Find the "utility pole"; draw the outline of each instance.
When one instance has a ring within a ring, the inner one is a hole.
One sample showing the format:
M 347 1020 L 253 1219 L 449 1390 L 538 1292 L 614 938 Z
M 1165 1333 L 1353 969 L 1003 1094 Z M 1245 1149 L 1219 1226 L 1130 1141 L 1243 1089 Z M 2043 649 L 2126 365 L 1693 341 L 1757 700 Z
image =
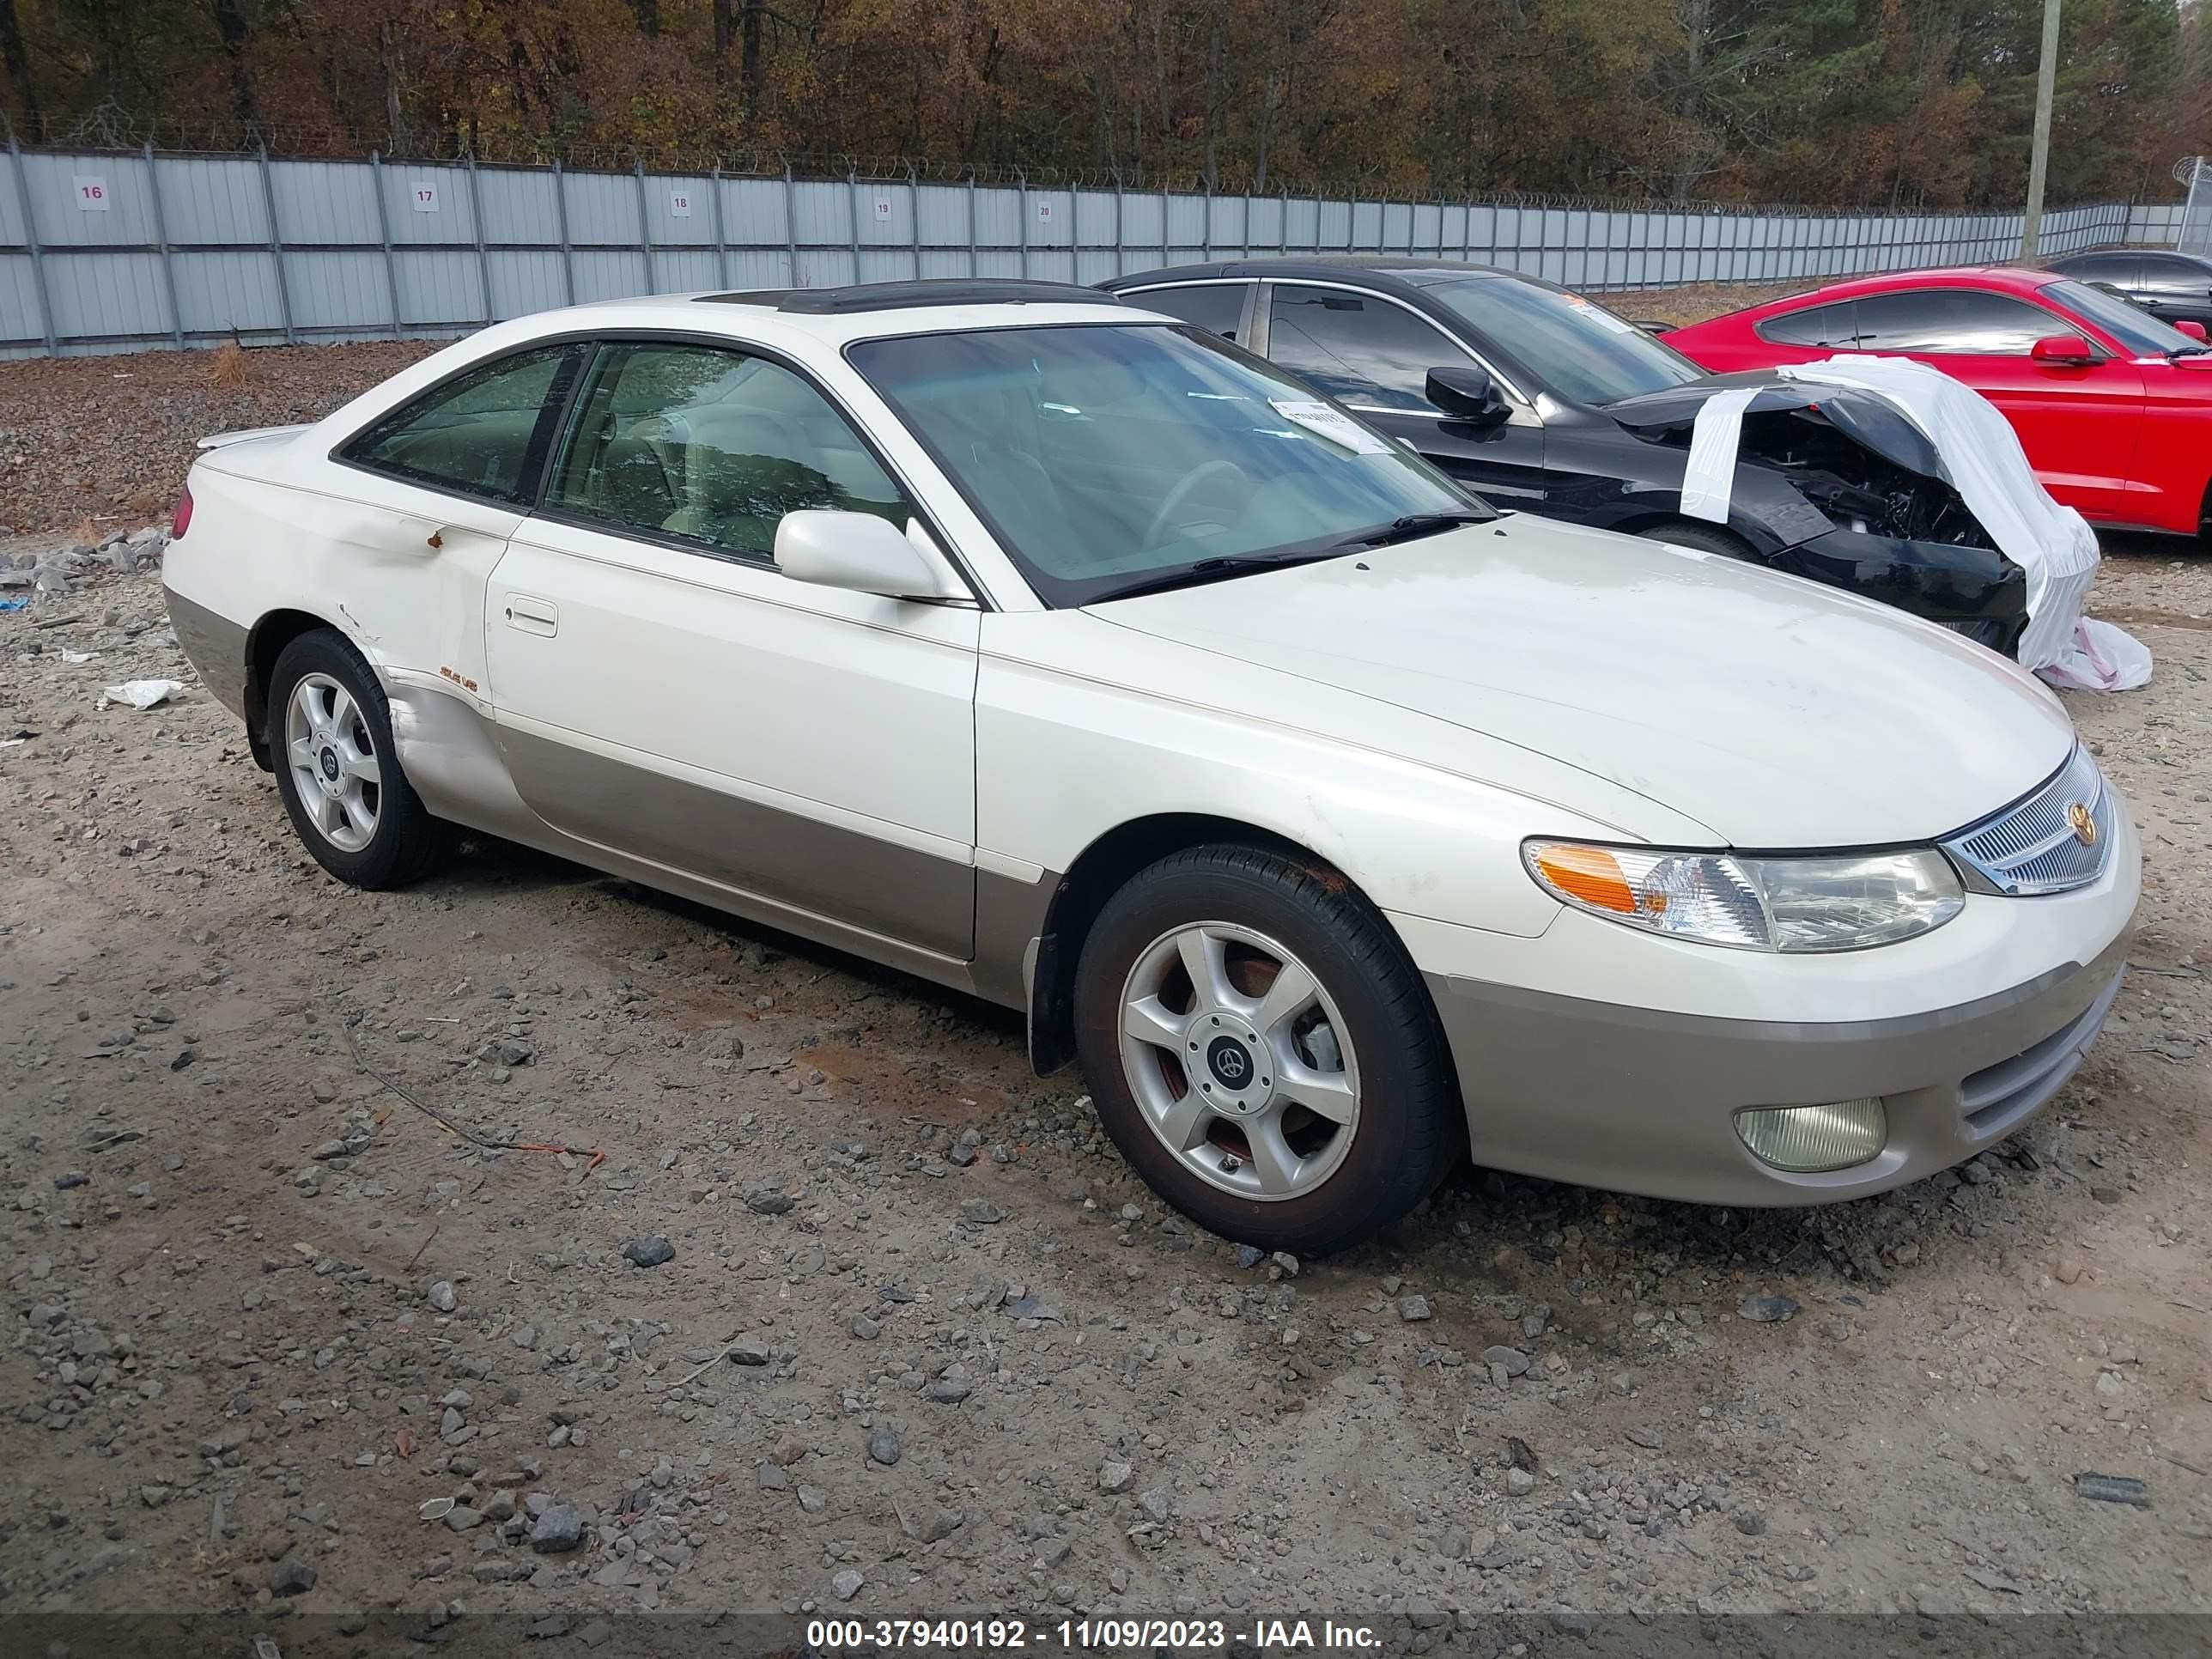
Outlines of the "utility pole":
M 2027 199 L 2025 211 L 2021 253 L 2021 264 L 2032 262 L 2037 256 L 2045 193 L 2055 88 L 2061 0 L 2045 0 Z

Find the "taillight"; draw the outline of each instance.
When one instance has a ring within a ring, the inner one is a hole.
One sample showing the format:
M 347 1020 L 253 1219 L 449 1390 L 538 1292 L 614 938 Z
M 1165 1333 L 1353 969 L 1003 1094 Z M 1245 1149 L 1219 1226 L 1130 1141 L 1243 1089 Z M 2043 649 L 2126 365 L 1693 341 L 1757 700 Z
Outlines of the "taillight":
M 188 531 L 192 516 L 193 501 L 189 487 L 185 486 L 181 491 L 173 514 L 170 533 L 173 540 L 183 538 Z

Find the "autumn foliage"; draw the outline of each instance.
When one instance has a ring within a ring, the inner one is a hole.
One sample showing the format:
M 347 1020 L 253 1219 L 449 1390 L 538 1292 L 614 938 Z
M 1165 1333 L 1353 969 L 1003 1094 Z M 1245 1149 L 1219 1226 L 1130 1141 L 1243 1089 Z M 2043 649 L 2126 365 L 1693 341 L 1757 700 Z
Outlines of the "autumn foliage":
M 1940 206 L 2017 203 L 2024 191 L 2041 0 L 0 0 L 0 82 L 17 132 L 51 141 L 88 131 L 321 153 L 475 154 L 491 159 L 750 165 L 789 154 L 1118 173 L 1128 181 L 1299 190 L 1327 185 L 1397 195 L 1509 190 L 1634 197 Z M 2207 144 L 2202 9 L 2179 0 L 2067 0 L 2050 191 L 2053 202 L 2169 192 L 2171 163 Z

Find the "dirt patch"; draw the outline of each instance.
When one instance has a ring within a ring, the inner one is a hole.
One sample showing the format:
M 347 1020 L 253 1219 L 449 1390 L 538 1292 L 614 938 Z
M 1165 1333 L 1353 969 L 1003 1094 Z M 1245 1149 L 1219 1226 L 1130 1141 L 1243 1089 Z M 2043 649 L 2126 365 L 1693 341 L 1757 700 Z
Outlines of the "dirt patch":
M 1601 296 L 1609 308 L 1634 320 L 1656 320 L 1678 328 L 1804 290 L 1818 284 L 1809 281 L 1777 285 L 1698 284 L 1670 289 L 1614 291 Z
M 199 438 L 220 431 L 318 419 L 445 343 L 415 341 L 137 354 L 0 362 L 0 533 L 68 531 L 87 543 L 118 524 L 142 522 L 169 509 Z M 1627 316 L 1681 325 L 1792 290 L 1709 285 L 1607 295 L 1606 302 Z
M 167 351 L 0 362 L 0 533 L 72 530 L 85 542 L 118 525 L 139 523 L 169 510 L 200 438 L 218 431 L 311 422 L 442 345 L 437 342 L 401 342 L 244 349 Z

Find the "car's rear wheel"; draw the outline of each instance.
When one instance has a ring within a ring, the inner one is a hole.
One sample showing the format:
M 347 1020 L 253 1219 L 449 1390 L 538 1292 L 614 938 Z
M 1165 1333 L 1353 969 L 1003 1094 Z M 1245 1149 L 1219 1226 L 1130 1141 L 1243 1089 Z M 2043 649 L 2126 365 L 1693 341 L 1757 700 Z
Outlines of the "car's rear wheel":
M 1341 877 L 1262 848 L 1212 845 L 1175 854 L 1137 874 L 1108 902 L 1084 945 L 1075 985 L 1078 1049 L 1103 1124 L 1131 1164 L 1169 1202 L 1218 1234 L 1261 1248 L 1318 1255 L 1353 1244 L 1398 1219 L 1431 1192 L 1464 1147 L 1464 1131 L 1455 1075 L 1425 987 L 1389 925 Z
M 1637 532 L 1644 538 L 1708 552 L 1723 557 L 1747 562 L 1758 562 L 1754 550 L 1744 539 L 1724 529 L 1677 521 L 1653 526 Z
M 272 670 L 267 690 L 265 738 L 283 802 L 299 839 L 325 871 L 349 884 L 373 890 L 402 886 L 422 878 L 438 864 L 450 848 L 450 828 L 430 815 L 408 782 L 398 762 L 386 696 L 373 671 L 341 635 L 326 628 L 305 633 L 285 645 Z

